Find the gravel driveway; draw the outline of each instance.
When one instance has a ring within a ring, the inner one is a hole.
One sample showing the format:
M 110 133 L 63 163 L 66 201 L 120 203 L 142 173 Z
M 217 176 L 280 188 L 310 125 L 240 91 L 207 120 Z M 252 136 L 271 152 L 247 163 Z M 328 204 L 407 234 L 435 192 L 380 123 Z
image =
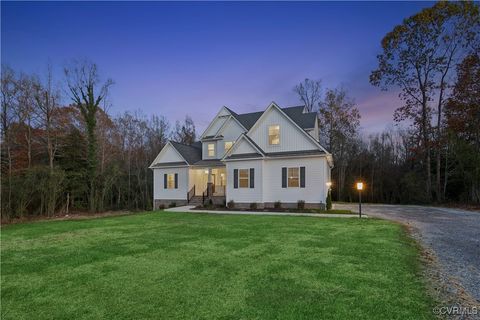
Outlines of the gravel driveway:
M 480 304 L 480 212 L 475 212 L 446 208 L 403 205 L 390 205 L 362 204 L 362 212 L 369 216 L 397 221 L 412 226 L 417 237 L 426 248 L 431 249 L 438 259 L 442 268 L 447 275 L 458 281 L 475 300 Z M 335 204 L 335 209 L 349 209 L 358 213 L 358 205 L 342 204 Z

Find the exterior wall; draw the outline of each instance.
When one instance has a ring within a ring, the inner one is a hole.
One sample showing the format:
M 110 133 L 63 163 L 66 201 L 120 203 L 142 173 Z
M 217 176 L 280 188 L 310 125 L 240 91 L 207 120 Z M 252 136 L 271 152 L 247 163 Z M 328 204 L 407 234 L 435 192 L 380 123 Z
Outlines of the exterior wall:
M 263 172 L 263 160 L 250 160 L 246 161 L 231 161 L 227 162 L 226 166 L 227 174 L 227 178 L 226 199 L 227 203 L 231 200 L 237 203 L 248 203 L 255 202 L 259 203 L 263 202 L 262 192 L 263 190 L 263 178 L 262 180 Z M 233 180 L 234 178 L 234 169 L 248 169 L 253 167 L 255 170 L 254 184 L 254 188 L 240 188 L 235 189 Z
M 263 200 L 264 203 L 273 203 L 280 200 L 283 204 L 288 203 L 292 203 L 296 204 L 298 200 L 304 200 L 307 204 L 326 203 L 327 191 L 326 183 L 330 177 L 326 175 L 330 170 L 327 163 L 326 157 L 305 157 L 303 158 L 298 158 L 265 160 L 263 166 L 263 187 L 264 185 Z M 305 188 L 282 188 L 282 175 L 281 173 L 282 167 L 300 167 L 305 165 Z
M 295 151 L 304 150 L 313 150 L 318 148 L 311 140 L 284 115 L 274 107 L 268 110 L 267 114 L 264 115 L 248 134 L 251 139 L 263 150 L 268 153 L 273 152 Z M 271 125 L 280 125 L 280 145 L 269 145 L 268 136 L 268 127 Z
M 218 154 L 219 140 L 212 140 L 208 141 L 202 142 L 202 159 L 217 159 L 219 158 Z M 215 145 L 215 155 L 211 157 L 209 156 L 208 155 L 208 144 L 209 144 L 212 143 Z
M 175 149 L 174 147 L 169 144 L 167 144 L 161 151 L 160 153 L 155 160 L 155 163 L 164 162 L 174 162 L 185 161 L 179 154 Z
M 208 130 L 204 132 L 203 136 L 211 136 L 216 135 L 216 134 L 220 128 L 228 118 L 228 116 L 220 116 L 216 118 L 215 118 L 211 124 L 211 126 Z
M 217 146 L 217 156 L 218 158 L 222 158 L 225 154 L 226 150 L 225 149 L 225 142 L 228 141 L 235 142 L 244 131 L 244 130 L 237 122 L 237 121 L 232 118 L 230 118 L 226 123 L 219 133 L 223 136 L 223 139 L 218 141 Z
M 243 138 L 242 140 L 238 142 L 238 144 L 233 151 L 232 155 L 233 154 L 239 154 L 254 153 L 258 153 L 258 152 L 254 147 L 253 149 L 252 145 Z
M 153 168 L 154 180 L 153 190 L 154 198 L 154 202 L 158 199 L 165 200 L 163 199 L 176 200 L 186 200 L 186 196 L 188 191 L 188 183 L 189 179 L 188 172 L 188 167 L 179 167 L 173 168 Z M 178 173 L 178 189 L 164 189 L 164 175 L 169 173 Z

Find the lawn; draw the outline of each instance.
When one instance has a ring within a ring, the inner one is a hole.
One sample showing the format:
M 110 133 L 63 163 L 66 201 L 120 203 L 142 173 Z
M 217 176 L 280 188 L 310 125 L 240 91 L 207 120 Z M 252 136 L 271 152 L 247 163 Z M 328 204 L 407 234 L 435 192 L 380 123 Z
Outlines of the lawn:
M 210 319 L 215 318 L 246 319 L 431 319 L 431 300 L 427 297 L 418 269 L 417 250 L 399 225 L 376 219 L 346 219 L 264 216 L 244 216 L 155 212 L 127 216 L 71 221 L 50 221 L 2 227 L 1 242 L 1 319 Z

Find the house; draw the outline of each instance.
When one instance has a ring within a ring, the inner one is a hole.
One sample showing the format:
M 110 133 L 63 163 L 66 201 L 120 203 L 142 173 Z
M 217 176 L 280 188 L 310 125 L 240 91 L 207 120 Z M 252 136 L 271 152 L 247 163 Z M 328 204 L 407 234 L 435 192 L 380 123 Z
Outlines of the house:
M 272 207 L 276 201 L 281 201 L 282 206 L 296 207 L 299 200 L 305 201 L 305 207 L 322 207 L 326 200 L 333 162 L 331 154 L 321 146 L 318 140 L 319 132 L 317 114 L 309 112 L 302 106 L 282 108 L 272 102 L 264 112 L 238 114 L 226 107 L 222 107 L 198 141 L 192 145 L 186 145 L 172 141 L 168 142 L 150 166 L 154 174 L 154 209 L 160 206 L 196 204 L 210 198 L 215 204 L 234 202 L 236 207 L 249 207 L 254 201 L 258 208 Z

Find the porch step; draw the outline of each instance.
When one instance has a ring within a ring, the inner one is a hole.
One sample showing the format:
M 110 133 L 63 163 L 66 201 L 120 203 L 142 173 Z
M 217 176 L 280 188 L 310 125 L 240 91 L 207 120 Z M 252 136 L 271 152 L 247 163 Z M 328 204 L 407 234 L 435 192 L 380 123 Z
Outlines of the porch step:
M 202 196 L 195 196 L 191 198 L 188 204 L 191 205 L 198 206 L 196 205 L 201 205 L 202 203 Z

